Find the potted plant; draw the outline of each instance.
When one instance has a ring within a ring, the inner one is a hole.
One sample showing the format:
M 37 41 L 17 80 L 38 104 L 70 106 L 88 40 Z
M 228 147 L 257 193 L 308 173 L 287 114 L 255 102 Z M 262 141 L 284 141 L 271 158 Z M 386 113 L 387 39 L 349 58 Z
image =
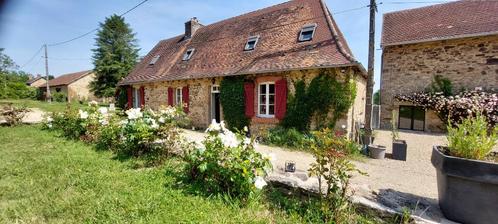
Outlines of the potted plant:
M 407 155 L 407 145 L 405 140 L 400 140 L 399 137 L 399 133 L 397 127 L 397 123 L 395 118 L 396 116 L 395 112 L 393 110 L 393 113 L 391 121 L 391 126 L 392 146 L 392 158 L 396 160 L 399 160 L 406 161 Z
M 472 223 L 487 224 L 496 223 L 498 219 L 498 156 L 491 152 L 498 139 L 498 126 L 491 130 L 490 129 L 484 117 L 478 114 L 476 117 L 464 119 L 462 123 L 454 127 L 448 124 L 448 147 L 434 146 L 431 161 L 437 171 L 437 178 L 439 201 L 440 207 L 443 213 L 448 219 L 463 223 L 474 224 Z
M 370 157 L 374 159 L 384 159 L 385 157 L 385 155 L 386 147 L 381 145 L 376 145 L 370 144 L 372 145 L 368 145 L 369 153 Z

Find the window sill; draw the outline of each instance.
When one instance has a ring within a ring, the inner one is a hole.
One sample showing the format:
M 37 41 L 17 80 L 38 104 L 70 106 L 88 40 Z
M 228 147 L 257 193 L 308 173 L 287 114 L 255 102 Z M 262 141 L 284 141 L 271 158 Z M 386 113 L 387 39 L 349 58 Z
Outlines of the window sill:
M 263 118 L 272 119 L 276 117 L 273 115 L 257 115 L 258 118 Z

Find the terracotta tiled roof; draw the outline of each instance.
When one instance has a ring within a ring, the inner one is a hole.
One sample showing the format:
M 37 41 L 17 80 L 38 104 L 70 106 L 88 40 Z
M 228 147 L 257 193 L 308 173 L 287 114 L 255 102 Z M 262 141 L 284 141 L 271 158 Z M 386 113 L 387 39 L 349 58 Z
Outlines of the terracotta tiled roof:
M 252 74 L 275 71 L 322 67 L 357 66 L 362 67 L 354 58 L 343 36 L 322 0 L 294 0 L 245 14 L 202 27 L 197 30 L 192 38 L 184 40 L 183 35 L 160 41 L 149 53 L 120 84 L 140 83 L 164 80 L 176 80 L 245 74 Z M 312 41 L 306 42 L 298 42 L 298 35 L 303 26 L 314 23 L 318 24 Z M 249 37 L 257 35 L 261 36 L 254 51 L 244 51 L 244 47 Z M 190 61 L 182 61 L 182 57 L 186 50 L 195 47 L 195 51 Z M 149 65 L 150 61 L 157 55 L 161 56 L 154 65 Z
M 384 14 L 382 38 L 382 46 L 395 45 L 420 42 L 475 36 L 494 34 L 498 34 L 498 1 L 494 0 L 464 0 L 419 8 L 388 13 Z
M 48 81 L 49 86 L 56 86 L 67 85 L 89 74 L 93 71 L 89 70 L 86 70 L 88 71 L 83 71 L 74 73 L 66 74 L 59 76 L 53 79 Z
M 26 80 L 26 84 L 30 85 L 35 82 L 41 79 L 43 79 L 43 77 L 41 76 L 36 77 L 32 78 L 27 81 Z

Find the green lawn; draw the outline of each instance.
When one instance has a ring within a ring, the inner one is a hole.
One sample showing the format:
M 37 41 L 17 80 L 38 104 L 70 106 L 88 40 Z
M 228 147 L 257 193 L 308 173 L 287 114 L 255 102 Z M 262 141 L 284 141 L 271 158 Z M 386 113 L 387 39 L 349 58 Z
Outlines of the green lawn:
M 49 112 L 59 112 L 63 111 L 66 107 L 68 103 L 57 102 L 53 102 L 49 103 L 45 101 L 41 101 L 25 99 L 1 99 L 0 101 L 0 105 L 9 103 L 13 103 L 14 106 L 23 106 L 31 108 L 38 108 L 44 111 Z M 71 106 L 77 108 L 83 108 L 87 107 L 87 104 L 81 104 L 77 102 L 73 103 L 71 103 Z
M 246 222 L 253 223 L 293 223 L 300 222 L 299 217 L 286 215 L 282 212 L 272 212 L 267 205 L 255 203 L 243 208 L 226 202 L 221 199 L 193 195 L 177 187 L 175 176 L 179 169 L 176 160 L 170 160 L 166 165 L 157 168 L 135 169 L 127 162 L 115 160 L 110 152 L 98 152 L 84 143 L 64 140 L 47 131 L 41 131 L 38 126 L 22 126 L 13 128 L 0 127 L 0 198 L 0 223 L 125 223 L 176 223 L 183 222 L 232 223 Z

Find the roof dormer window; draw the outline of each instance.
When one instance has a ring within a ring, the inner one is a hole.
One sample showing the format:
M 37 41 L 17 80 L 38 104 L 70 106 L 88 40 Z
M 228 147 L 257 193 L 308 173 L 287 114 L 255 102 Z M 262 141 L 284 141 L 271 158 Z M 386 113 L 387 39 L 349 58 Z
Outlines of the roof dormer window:
M 151 60 L 149 63 L 149 65 L 153 65 L 157 62 L 160 57 L 160 55 L 155 55 Z
M 244 48 L 244 51 L 249 51 L 254 50 L 259 39 L 259 36 L 253 36 L 249 37 Z
M 190 48 L 192 49 L 188 49 L 183 56 L 183 61 L 187 61 L 190 60 L 195 50 L 194 48 Z
M 317 25 L 315 24 L 310 24 L 306 25 L 301 29 L 299 37 L 299 41 L 302 42 L 307 41 L 311 41 L 313 38 L 315 30 Z

